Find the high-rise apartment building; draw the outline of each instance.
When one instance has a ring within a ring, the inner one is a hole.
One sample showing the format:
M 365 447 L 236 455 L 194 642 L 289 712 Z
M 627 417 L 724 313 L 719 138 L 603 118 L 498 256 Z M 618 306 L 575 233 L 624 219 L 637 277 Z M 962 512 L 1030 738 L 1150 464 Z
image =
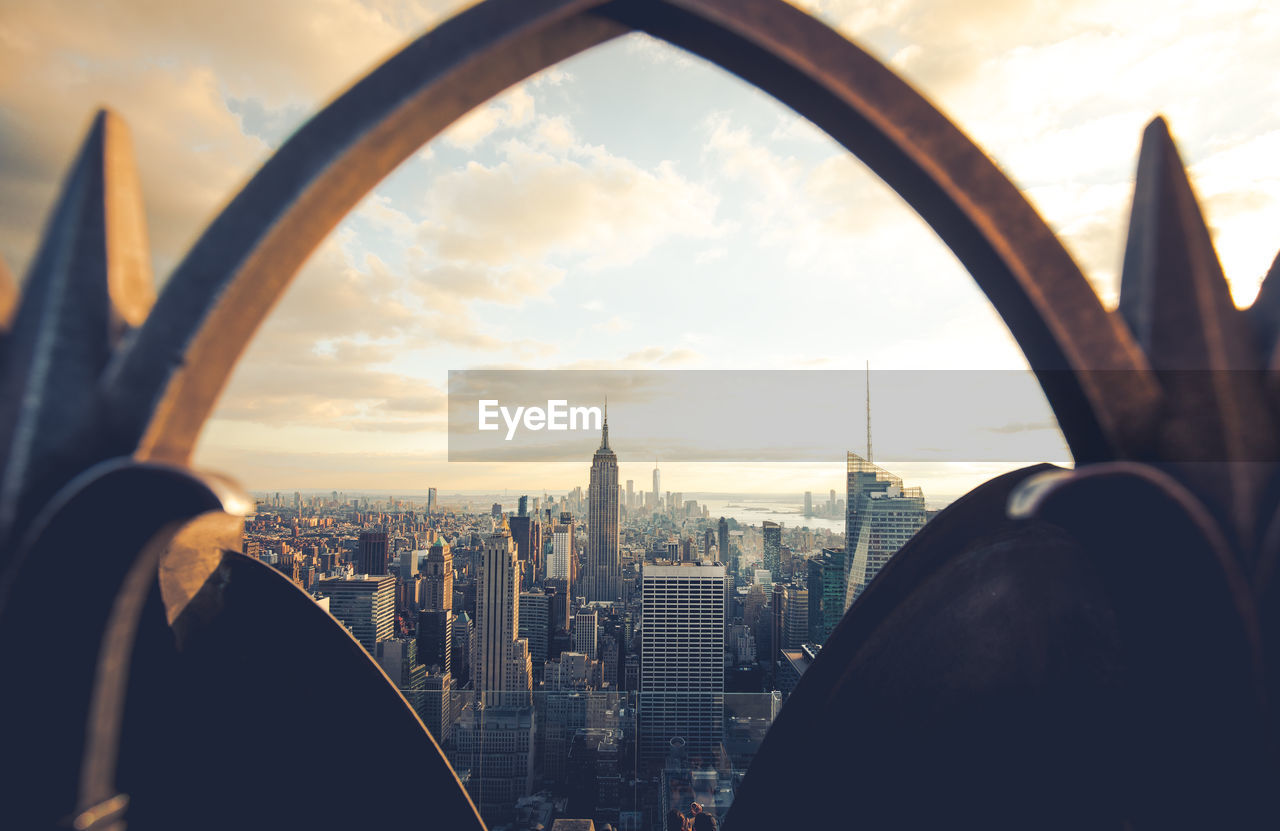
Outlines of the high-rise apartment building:
M 639 704 L 638 708 L 640 753 L 645 763 L 661 762 L 671 750 L 671 739 L 678 737 L 684 739 L 689 759 L 713 765 L 716 751 L 722 740 L 724 703 L 725 568 L 721 565 L 702 564 L 656 565 L 646 563 L 642 569 L 642 641 Z
M 847 458 L 846 537 L 845 541 L 847 580 L 845 605 L 851 605 L 893 555 L 924 525 L 926 518 L 925 500 L 919 487 L 905 488 L 900 478 L 882 469 L 853 452 L 848 452 Z
M 593 457 L 590 475 L 587 539 L 587 555 L 583 578 L 583 591 L 588 601 L 615 601 L 620 595 L 619 511 L 618 498 L 618 465 L 616 456 L 608 443 L 608 424 L 606 411 L 602 427 L 602 442 Z
M 390 638 L 394 635 L 395 578 L 388 575 L 371 575 L 363 574 L 348 578 L 321 579 L 318 583 L 319 591 L 329 598 L 329 612 L 351 630 L 352 634 L 371 655 L 376 654 L 376 642 Z
M 472 668 L 476 697 L 488 706 L 528 704 L 531 685 L 531 663 L 527 642 L 518 638 L 519 622 L 520 568 L 511 538 L 506 528 L 501 528 L 485 540 L 477 580 L 476 617 L 476 649 Z

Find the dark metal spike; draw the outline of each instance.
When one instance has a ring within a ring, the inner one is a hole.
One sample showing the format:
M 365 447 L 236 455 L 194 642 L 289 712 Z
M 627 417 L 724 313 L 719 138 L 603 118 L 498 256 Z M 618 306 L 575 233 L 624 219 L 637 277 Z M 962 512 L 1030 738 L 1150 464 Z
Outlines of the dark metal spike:
M 1277 343 L 1277 336 L 1280 332 L 1280 254 L 1278 252 L 1261 284 L 1257 297 L 1247 311 L 1263 354 L 1273 354 Z M 1275 365 L 1274 356 L 1271 363 Z
M 87 427 L 97 415 L 94 400 L 100 375 L 114 346 L 125 331 L 145 320 L 154 295 L 140 189 L 127 126 L 116 116 L 105 109 L 96 115 L 78 155 L 69 171 L 17 304 L 0 374 L 0 460 L 0 541 L 10 538 L 20 520 L 70 478 L 98 458 L 90 458 Z
M 1140 155 L 1122 273 L 1120 311 L 1157 370 L 1250 369 L 1259 367 L 1258 353 L 1241 320 L 1242 315 L 1235 306 L 1187 174 L 1164 119 L 1156 118 L 1146 127 Z
M 1262 355 L 1245 314 L 1235 306 L 1195 194 L 1164 119 L 1158 117 L 1146 127 L 1140 154 L 1122 276 L 1120 312 L 1146 352 L 1166 393 L 1166 411 L 1158 427 L 1156 456 L 1172 460 L 1203 460 L 1209 464 L 1187 465 L 1181 474 L 1225 520 L 1224 525 L 1249 550 L 1257 534 L 1257 502 L 1267 475 L 1265 461 L 1276 458 L 1275 421 L 1265 395 Z

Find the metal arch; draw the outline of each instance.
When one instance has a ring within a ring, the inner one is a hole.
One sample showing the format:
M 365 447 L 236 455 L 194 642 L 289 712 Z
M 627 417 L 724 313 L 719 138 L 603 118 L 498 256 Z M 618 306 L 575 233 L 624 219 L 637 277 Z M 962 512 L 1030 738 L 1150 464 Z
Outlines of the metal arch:
M 1012 332 L 1037 373 L 1077 461 L 1092 461 L 1131 454 L 1161 395 L 1140 348 L 1119 316 L 1108 313 L 1057 238 L 1011 182 L 962 132 L 893 72 L 824 24 L 779 0 L 485 0 L 416 40 L 343 94 L 292 136 L 213 222 L 176 270 L 148 319 L 102 377 L 108 447 L 141 458 L 185 463 L 242 349 L 312 250 L 346 213 L 399 163 L 464 113 L 532 73 L 632 29 L 644 30 L 718 63 L 791 105 L 851 150 L 909 203 L 964 263 Z

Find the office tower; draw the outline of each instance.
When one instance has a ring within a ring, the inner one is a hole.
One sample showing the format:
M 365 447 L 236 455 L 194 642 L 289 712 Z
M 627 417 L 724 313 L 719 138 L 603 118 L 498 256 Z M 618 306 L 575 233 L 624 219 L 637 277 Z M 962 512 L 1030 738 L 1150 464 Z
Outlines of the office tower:
M 425 556 L 428 552 L 410 547 L 402 551 L 400 555 L 400 577 L 402 581 L 409 582 L 418 575 L 418 563 L 420 558 Z
M 601 445 L 594 454 L 590 474 L 587 553 L 584 581 L 584 593 L 588 601 L 615 601 L 620 593 L 619 513 L 618 496 L 618 466 L 616 457 L 608 442 L 607 409 L 603 420 Z
M 574 645 L 575 651 L 585 655 L 590 659 L 595 661 L 598 657 L 598 615 L 594 609 L 583 609 L 576 614 L 573 625 Z
M 712 529 L 708 528 L 703 531 L 702 537 L 701 550 L 700 554 L 702 559 L 706 560 L 710 558 L 711 554 L 711 550 L 715 545 L 715 533 Z
M 450 546 L 442 540 L 437 540 L 428 551 L 424 564 L 424 591 L 423 610 L 448 611 L 453 609 L 453 559 Z
M 636 506 L 634 492 L 634 480 L 628 479 L 626 482 L 626 494 L 624 503 L 629 510 L 633 510 Z
M 376 660 L 386 675 L 397 687 L 413 709 L 421 718 L 425 701 L 425 682 L 427 670 L 418 660 L 417 645 L 415 640 L 410 638 L 393 638 L 379 641 L 376 645 Z
M 508 526 L 516 549 L 517 557 L 522 563 L 531 563 L 533 559 L 532 538 L 531 532 L 532 528 L 532 518 L 526 515 L 519 515 L 508 520 Z
M 769 642 L 768 662 L 769 674 L 772 685 L 771 689 L 777 689 L 776 680 L 776 671 L 782 647 L 789 598 L 786 587 L 780 583 L 775 583 L 772 588 L 771 611 L 771 622 Z
M 531 666 L 526 642 L 518 640 L 519 618 L 520 570 L 510 535 L 505 528 L 501 528 L 486 539 L 477 578 L 476 625 L 476 654 L 472 668 L 476 698 L 489 706 L 528 702 Z
M 549 633 L 553 634 L 557 631 L 568 631 L 570 627 L 570 598 L 567 581 L 559 579 L 548 579 L 544 585 L 544 591 L 548 597 L 549 611 L 548 625 Z M 555 660 L 556 656 L 550 655 L 548 660 Z
M 888 561 L 925 524 L 926 514 L 924 498 L 920 487 L 904 488 L 902 480 L 850 451 L 847 456 L 846 536 L 845 541 L 847 580 L 845 603 L 850 606 Z
M 527 640 L 535 677 L 541 675 L 542 666 L 548 659 L 547 653 L 549 646 L 550 597 L 543 589 L 534 588 L 520 594 L 518 636 Z
M 655 512 L 660 510 L 660 471 L 655 460 L 655 467 L 652 476 L 652 494 L 653 508 Z
M 495 519 L 501 519 L 503 512 L 502 505 L 499 503 L 493 503 L 491 506 L 491 516 Z
M 426 514 L 433 514 L 437 512 L 439 507 L 436 488 L 430 487 L 428 491 L 426 510 Z
M 787 604 L 784 614 L 782 645 L 781 649 L 798 649 L 809 640 L 809 593 L 807 589 L 790 584 L 787 588 Z
M 377 642 L 392 637 L 394 633 L 395 578 L 387 575 L 366 575 L 347 578 L 321 579 L 318 585 L 320 592 L 329 598 L 329 610 L 332 615 L 350 629 L 353 635 L 371 655 L 375 654 Z
M 295 491 L 294 496 L 294 508 L 296 512 L 301 513 L 302 501 L 300 493 L 301 492 Z
M 806 491 L 804 494 L 804 517 L 813 517 L 813 509 L 812 492 Z
M 846 608 L 845 598 L 847 585 L 845 566 L 845 552 L 843 548 L 825 548 L 820 557 L 809 560 L 807 585 L 808 603 L 809 641 L 820 645 L 824 643 L 840 620 Z
M 567 585 L 571 578 L 571 565 L 573 554 L 573 529 L 571 524 L 560 524 L 554 526 L 552 538 L 553 546 L 551 555 L 547 562 L 546 575 L 548 580 L 560 580 L 565 581 Z
M 472 679 L 471 669 L 476 651 L 475 627 L 473 618 L 463 610 L 452 619 L 452 639 L 451 665 L 456 688 L 463 689 Z
M 453 695 L 454 683 L 450 672 L 433 666 L 427 671 L 423 684 L 423 707 L 421 717 L 425 725 L 439 744 L 443 745 L 452 741 L 453 711 Z
M 452 612 L 447 610 L 428 610 L 419 613 L 417 621 L 417 653 L 421 662 L 427 667 L 436 666 L 449 673 L 453 670 L 452 659 L 454 637 L 453 632 L 454 617 Z
M 359 534 L 358 547 L 357 572 L 362 574 L 375 575 L 387 574 L 388 542 L 386 530 L 364 530 Z
M 719 562 L 728 567 L 728 575 L 731 581 L 736 577 L 736 561 L 732 554 L 730 547 L 728 524 L 727 519 L 723 516 L 719 518 L 717 529 L 718 536 Z
M 763 548 L 763 559 L 762 566 L 769 571 L 772 579 L 776 581 L 780 578 L 781 564 L 781 551 L 782 529 L 779 524 L 765 520 L 762 524 Z
M 660 762 L 670 750 L 672 738 L 683 737 L 691 759 L 711 766 L 722 737 L 724 698 L 724 644 L 725 622 L 724 592 L 725 570 L 721 565 L 696 564 L 678 565 L 655 565 L 646 563 L 642 568 L 642 634 L 639 719 L 639 752 L 646 763 Z
M 528 508 L 529 498 L 527 495 L 523 495 L 518 498 L 518 508 L 517 512 L 519 517 L 528 517 Z

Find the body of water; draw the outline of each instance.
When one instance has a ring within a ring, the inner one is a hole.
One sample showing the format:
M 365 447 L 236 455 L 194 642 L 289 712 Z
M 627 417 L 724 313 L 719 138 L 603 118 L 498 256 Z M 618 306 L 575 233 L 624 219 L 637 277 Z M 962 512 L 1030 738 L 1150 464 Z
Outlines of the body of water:
M 803 511 L 803 500 L 798 498 L 795 502 L 763 500 L 746 495 L 736 497 L 699 499 L 699 505 L 706 505 L 712 519 L 722 516 L 735 518 L 740 524 L 758 526 L 765 521 L 776 522 L 789 528 L 806 527 L 813 529 L 826 529 L 840 533 L 844 532 L 845 518 L 805 517 Z M 687 494 L 686 499 L 698 498 L 693 494 Z

